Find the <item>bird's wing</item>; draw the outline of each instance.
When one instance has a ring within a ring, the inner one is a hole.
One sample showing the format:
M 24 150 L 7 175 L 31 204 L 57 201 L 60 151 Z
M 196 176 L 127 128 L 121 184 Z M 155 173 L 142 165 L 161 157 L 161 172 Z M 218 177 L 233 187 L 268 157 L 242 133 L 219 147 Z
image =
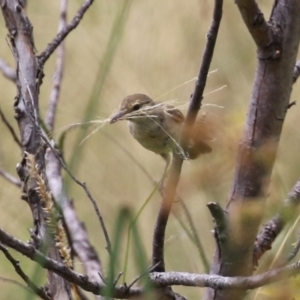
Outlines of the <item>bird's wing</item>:
M 183 122 L 185 118 L 181 111 L 174 107 L 174 106 L 167 104 L 166 107 L 165 111 L 168 115 L 172 117 L 173 120 L 179 123 L 181 123 Z

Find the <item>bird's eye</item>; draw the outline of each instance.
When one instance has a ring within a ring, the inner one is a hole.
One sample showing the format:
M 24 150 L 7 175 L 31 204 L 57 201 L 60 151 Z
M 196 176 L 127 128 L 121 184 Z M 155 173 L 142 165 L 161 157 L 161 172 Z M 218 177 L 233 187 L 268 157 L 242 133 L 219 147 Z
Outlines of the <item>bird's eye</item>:
M 141 106 L 139 105 L 141 104 L 134 104 L 132 108 L 133 111 L 135 111 L 139 110 Z

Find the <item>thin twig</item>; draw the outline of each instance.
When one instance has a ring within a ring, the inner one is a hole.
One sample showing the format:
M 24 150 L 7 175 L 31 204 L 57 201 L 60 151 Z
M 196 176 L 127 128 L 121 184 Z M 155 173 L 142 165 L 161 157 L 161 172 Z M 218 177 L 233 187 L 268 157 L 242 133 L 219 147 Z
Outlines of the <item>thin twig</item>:
M 20 266 L 19 261 L 13 258 L 6 248 L 0 243 L 0 249 L 4 254 L 6 257 L 14 267 L 16 272 L 24 281 L 33 292 L 43 299 L 47 300 L 51 300 L 51 299 L 44 290 L 43 288 L 40 288 L 35 285 L 23 271 L 21 267 Z
M 45 117 L 45 122 L 51 132 L 53 131 L 55 122 L 56 111 L 59 99 L 64 68 L 65 52 L 65 43 L 63 40 L 59 45 L 57 53 L 56 69 L 53 75 L 53 85 L 50 97 L 49 106 L 47 112 L 46 119 Z M 58 28 L 58 33 L 66 26 L 67 20 L 67 14 L 68 0 L 61 0 L 60 17 Z
M 16 71 L 8 65 L 5 61 L 0 58 L 0 72 L 8 79 L 14 82 L 17 80 Z
M 65 264 L 56 261 L 46 256 L 41 252 L 36 249 L 32 244 L 25 243 L 8 234 L 0 228 L 0 242 L 15 250 L 36 262 L 43 268 L 53 272 L 57 274 L 63 278 L 67 281 L 75 284 L 87 291 L 91 292 L 97 295 L 105 293 L 106 284 L 95 281 L 92 281 L 85 275 L 77 272 L 65 266 Z M 111 293 L 113 297 L 118 298 L 129 298 L 128 296 L 130 293 L 132 299 L 134 296 L 141 295 L 143 291 L 139 288 L 133 288 L 129 291 L 123 286 L 116 287 Z
M 107 246 L 106 247 L 110 255 L 111 253 L 111 244 L 107 229 L 106 228 L 104 221 L 99 209 L 96 201 L 91 194 L 88 188 L 87 187 L 86 183 L 79 181 L 72 173 L 68 168 L 64 162 L 60 155 L 57 151 L 51 144 L 46 137 L 41 134 L 41 137 L 50 148 L 53 152 L 63 168 L 64 168 L 69 175 L 77 184 L 83 188 L 86 194 L 91 201 L 94 207 L 103 232 L 104 234 Z
M 204 249 L 200 239 L 195 228 L 195 225 L 188 209 L 184 202 L 184 200 L 180 197 L 182 196 L 177 195 L 178 199 L 178 201 L 183 208 L 187 218 L 192 231 L 192 235 L 190 235 L 191 240 L 194 242 L 199 252 L 199 254 L 203 262 L 205 271 L 208 273 L 209 269 L 209 263 L 204 251 Z M 120 149 L 135 163 L 149 180 L 152 184 L 156 185 L 157 183 L 152 177 L 150 174 L 140 162 L 133 156 L 131 152 L 127 150 L 127 148 L 122 145 L 118 140 L 114 138 L 110 135 L 104 132 L 101 132 L 102 134 L 116 144 L 117 144 Z M 162 197 L 163 196 L 162 189 L 158 189 Z M 175 212 L 173 212 L 176 218 L 179 220 L 179 216 L 177 216 Z M 154 269 L 156 266 L 155 264 Z
M 128 286 L 129 291 L 131 287 L 144 276 L 147 274 L 151 273 L 150 272 L 156 268 L 156 265 L 152 266 L 151 266 L 137 277 L 136 277 Z
M 39 60 L 39 67 L 42 68 L 45 63 L 51 55 L 55 50 L 71 31 L 77 27 L 83 17 L 85 13 L 88 9 L 93 3 L 93 0 L 86 0 L 77 12 L 72 21 L 61 30 L 56 36 L 50 44 L 48 44 L 47 48 L 38 56 Z
M 21 149 L 22 146 L 20 141 L 14 129 L 7 119 L 6 119 L 5 115 L 4 115 L 2 110 L 0 106 L 0 116 L 3 122 L 6 126 L 10 132 L 14 140 L 18 145 Z
M 186 118 L 183 125 L 183 129 L 179 143 L 184 150 L 187 142 L 186 140 L 188 135 L 186 134 L 193 125 L 197 116 L 197 114 L 200 108 L 207 77 L 214 50 L 222 14 L 222 10 L 223 0 L 215 0 L 215 5 L 213 15 L 213 20 L 209 30 L 207 44 L 202 58 L 202 62 L 196 84 L 194 93 L 191 100 Z M 179 181 L 183 159 L 177 155 L 174 155 L 172 161 L 169 176 L 166 181 L 165 191 L 161 207 L 158 214 L 154 231 L 153 243 L 152 262 L 153 266 L 159 263 L 154 271 L 165 272 L 164 255 L 164 249 L 165 231 L 172 205 L 176 196 L 176 189 Z
M 123 272 L 119 272 L 119 273 L 114 281 L 113 286 L 116 286 L 119 280 L 123 274 Z
M 5 179 L 18 187 L 21 187 L 22 185 L 21 181 L 9 173 L 0 168 L 0 175 L 4 177 Z
M 62 211 L 64 227 L 67 233 L 70 243 L 69 243 L 73 253 L 77 256 L 84 268 L 85 273 L 91 281 L 101 281 L 98 275 L 103 273 L 101 262 L 97 253 L 91 244 L 85 227 L 78 217 L 72 201 L 68 198 L 63 188 L 62 167 L 59 161 L 51 149 L 47 149 L 45 158 L 46 164 L 46 175 L 50 190 L 56 202 Z M 103 299 L 100 295 L 96 299 Z

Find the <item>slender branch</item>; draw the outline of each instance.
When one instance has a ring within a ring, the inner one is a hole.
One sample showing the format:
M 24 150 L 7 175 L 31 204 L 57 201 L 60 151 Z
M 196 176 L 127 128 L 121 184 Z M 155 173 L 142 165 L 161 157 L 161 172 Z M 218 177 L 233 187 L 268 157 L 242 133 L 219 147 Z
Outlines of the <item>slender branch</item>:
M 75 209 L 72 203 L 68 198 L 63 189 L 63 181 L 61 171 L 61 166 L 59 161 L 54 154 L 52 150 L 48 149 L 46 152 L 46 174 L 51 192 L 62 211 L 65 226 L 71 241 L 70 243 L 73 250 L 85 268 L 85 272 L 91 280 L 101 282 L 100 273 L 102 277 L 103 272 L 99 258 L 97 253 L 89 241 L 87 232 L 82 222 L 80 222 Z
M 61 87 L 64 68 L 65 52 L 65 44 L 63 40 L 59 45 L 57 54 L 56 67 L 55 71 L 53 75 L 53 85 L 50 97 L 49 105 L 46 116 L 45 121 L 46 125 L 47 125 L 49 130 L 53 132 L 55 121 L 56 111 L 59 99 L 60 91 Z M 66 26 L 67 20 L 67 14 L 68 0 L 61 0 L 60 17 L 58 28 L 58 33 Z
M 4 254 L 5 256 L 10 262 L 14 267 L 16 272 L 23 280 L 33 292 L 43 299 L 47 300 L 51 300 L 51 297 L 47 294 L 43 288 L 40 288 L 35 285 L 24 272 L 20 266 L 19 261 L 15 260 L 5 247 L 0 243 L 0 249 Z
M 17 135 L 14 129 L 7 119 L 6 118 L 0 106 L 0 116 L 3 122 L 6 126 L 10 132 L 14 140 L 18 145 L 21 149 L 22 147 L 22 146 L 18 136 Z
M 97 282 L 89 280 L 87 276 L 74 271 L 65 266 L 65 264 L 56 261 L 46 256 L 36 249 L 32 244 L 24 243 L 17 239 L 9 235 L 4 231 L 0 228 L 0 242 L 17 251 L 21 253 L 37 263 L 44 268 L 57 274 L 63 278 L 67 281 L 73 283 L 78 286 L 85 290 L 93 293 L 97 295 L 100 294 L 104 294 L 106 286 L 102 283 Z M 141 294 L 143 290 L 136 288 L 131 288 L 130 292 L 125 286 L 115 287 L 115 289 L 112 296 L 116 298 L 131 298 Z
M 21 181 L 12 175 L 0 168 L 0 175 L 4 177 L 5 179 L 18 187 L 21 187 L 22 185 Z
M 84 15 L 88 9 L 93 3 L 93 0 L 85 0 L 85 1 L 77 12 L 72 21 L 61 30 L 56 36 L 51 43 L 49 43 L 46 49 L 38 56 L 39 60 L 39 67 L 42 68 L 45 63 L 51 55 L 60 44 L 67 36 L 69 33 L 77 27 Z
M 176 190 L 179 180 L 183 161 L 181 157 L 174 155 L 170 169 L 169 177 L 167 178 L 165 190 L 162 202 L 157 218 L 154 231 L 152 259 L 152 264 L 158 266 L 153 270 L 162 272 L 165 271 L 164 254 L 164 249 L 165 231 L 169 216 L 176 194 Z M 209 30 L 207 44 L 202 58 L 202 62 L 195 88 L 188 110 L 187 116 L 184 123 L 180 143 L 184 147 L 186 144 L 187 134 L 194 123 L 198 112 L 200 108 L 210 64 L 212 59 L 222 14 L 222 8 L 223 0 L 215 0 L 215 5 L 213 15 L 213 20 Z
M 193 235 L 189 235 L 192 241 L 193 241 L 199 252 L 199 255 L 202 261 L 204 266 L 205 272 L 208 272 L 209 268 L 209 262 L 205 254 L 203 245 L 197 233 L 196 228 L 191 215 L 186 205 L 184 200 L 180 197 L 182 196 L 177 195 L 176 197 L 178 197 L 178 201 L 183 209 L 184 212 L 191 228 L 192 234 Z M 109 139 L 117 145 L 140 169 L 153 185 L 156 186 L 157 182 L 154 180 L 150 174 L 145 168 L 135 157 L 125 146 L 116 139 L 104 132 L 101 132 L 105 137 Z M 174 212 L 173 212 L 175 216 L 178 220 L 182 226 L 179 216 Z M 163 196 L 162 189 L 158 189 L 162 197 Z M 189 234 L 189 232 L 186 233 Z M 154 268 L 156 267 L 155 265 Z
M 295 65 L 293 75 L 293 82 L 295 83 L 300 75 L 300 60 L 298 60 Z
M 129 289 L 137 282 L 143 277 L 146 275 L 148 275 L 151 271 L 155 269 L 156 266 L 150 266 L 149 268 L 137 277 L 128 285 L 128 289 Z
M 106 246 L 107 250 L 111 255 L 111 244 L 107 229 L 106 228 L 104 220 L 101 214 L 96 201 L 93 197 L 88 188 L 87 187 L 86 183 L 79 181 L 72 173 L 68 168 L 66 165 L 58 152 L 51 144 L 48 140 L 46 136 L 42 135 L 41 136 L 42 138 L 49 147 L 53 152 L 56 157 L 59 161 L 61 165 L 66 171 L 69 175 L 78 185 L 82 187 L 88 197 L 92 203 L 97 215 L 99 221 L 106 241 L 107 247 Z
M 122 277 L 123 273 L 124 272 L 119 272 L 115 280 L 114 281 L 113 286 L 116 286 L 121 277 Z
M 5 61 L 0 58 L 0 72 L 8 79 L 14 82 L 16 82 L 17 78 L 16 73 L 16 71 L 8 65 Z

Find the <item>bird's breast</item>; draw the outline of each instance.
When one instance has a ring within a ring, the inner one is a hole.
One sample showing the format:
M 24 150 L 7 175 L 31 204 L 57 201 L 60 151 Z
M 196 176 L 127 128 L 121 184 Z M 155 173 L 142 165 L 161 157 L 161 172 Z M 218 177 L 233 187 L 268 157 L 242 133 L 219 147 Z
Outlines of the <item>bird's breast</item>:
M 177 138 L 175 133 L 164 125 L 163 120 L 158 117 L 152 119 L 148 118 L 144 118 L 136 119 L 134 122 L 130 121 L 128 123 L 130 132 L 135 139 L 144 147 L 149 150 L 159 154 L 165 153 L 169 153 L 174 147 L 177 142 L 176 141 Z

